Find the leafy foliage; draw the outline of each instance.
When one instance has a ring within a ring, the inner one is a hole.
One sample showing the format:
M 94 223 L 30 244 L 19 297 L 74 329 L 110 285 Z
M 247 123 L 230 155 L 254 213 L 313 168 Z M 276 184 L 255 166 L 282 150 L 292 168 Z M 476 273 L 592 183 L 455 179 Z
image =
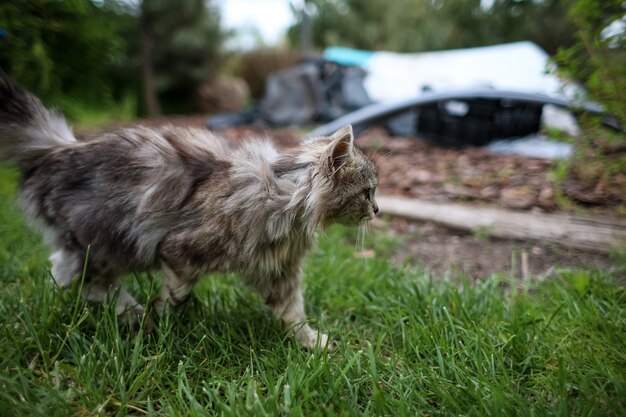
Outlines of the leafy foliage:
M 120 0 L 31 0 L 25 1 L 0 2 L 0 23 L 9 36 L 0 41 L 0 66 L 12 77 L 47 102 L 60 105 L 70 118 L 83 118 L 83 107 L 107 109 L 117 105 L 116 112 L 127 114 L 131 102 L 135 108 L 140 84 L 140 13 L 136 6 Z M 220 48 L 223 38 L 218 14 L 211 1 L 195 0 L 144 0 L 142 6 L 154 43 L 153 65 L 156 76 L 156 90 L 172 110 L 188 110 L 194 106 L 195 92 L 199 84 L 215 75 L 220 67 Z M 137 109 L 130 109 L 133 115 L 137 113 Z
M 408 52 L 487 45 L 522 40 L 532 40 L 551 53 L 555 52 L 558 46 L 569 45 L 573 42 L 572 33 L 572 24 L 565 19 L 567 9 L 563 2 L 556 0 L 535 1 L 529 0 L 496 0 L 488 7 L 480 0 L 399 0 L 392 2 L 381 0 L 360 1 L 356 0 L 307 0 L 314 11 L 312 18 L 313 43 L 320 48 L 332 45 L 339 45 L 363 49 L 388 50 Z M 298 27 L 293 27 L 289 36 L 294 42 Z
M 31 0 L 0 2 L 0 21 L 9 36 L 0 42 L 0 66 L 19 82 L 32 90 L 46 101 L 58 101 L 62 97 L 70 97 L 89 104 L 106 106 L 126 95 L 136 84 L 137 76 L 132 52 L 134 37 L 129 35 L 136 30 L 136 20 L 129 12 L 127 7 L 110 0 L 95 4 L 89 0 Z
M 567 48 L 561 48 L 555 57 L 560 73 L 584 85 L 589 99 L 599 103 L 624 128 L 626 124 L 626 103 L 623 98 L 626 87 L 626 37 L 623 32 L 608 36 L 607 28 L 614 22 L 624 21 L 626 13 L 623 2 L 618 0 L 571 0 L 566 3 L 571 6 L 568 17 L 575 25 L 576 43 Z M 598 203 L 620 205 L 618 211 L 625 212 L 624 203 L 626 199 L 626 134 L 622 131 L 610 131 L 600 124 L 598 118 L 586 117 L 581 119 L 582 132 L 576 140 L 576 156 L 569 162 L 567 175 L 561 183 L 564 193 L 578 200 L 593 204 Z
M 592 99 L 602 104 L 608 112 L 615 116 L 620 121 L 622 126 L 626 126 L 626 102 L 623 95 L 626 90 L 626 35 L 623 33 L 608 37 L 605 31 L 612 23 L 625 19 L 626 13 L 623 2 L 618 0 L 570 0 L 571 7 L 568 17 L 576 26 L 576 43 L 568 48 L 561 48 L 555 59 L 564 74 L 583 83 Z

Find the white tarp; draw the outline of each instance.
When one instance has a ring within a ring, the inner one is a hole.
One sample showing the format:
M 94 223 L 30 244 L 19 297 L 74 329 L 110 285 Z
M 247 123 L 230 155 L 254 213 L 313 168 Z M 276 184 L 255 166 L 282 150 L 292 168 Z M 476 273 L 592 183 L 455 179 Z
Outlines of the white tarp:
M 513 43 L 483 47 L 420 53 L 370 52 L 337 47 L 329 48 L 324 52 L 324 57 L 330 61 L 361 66 L 367 73 L 364 83 L 365 88 L 371 99 L 377 102 L 395 101 L 415 97 L 424 91 L 435 91 L 439 92 L 477 88 L 491 88 L 499 90 L 544 94 L 564 98 L 573 99 L 579 90 L 575 85 L 568 85 L 551 71 L 548 54 L 532 42 L 525 41 Z

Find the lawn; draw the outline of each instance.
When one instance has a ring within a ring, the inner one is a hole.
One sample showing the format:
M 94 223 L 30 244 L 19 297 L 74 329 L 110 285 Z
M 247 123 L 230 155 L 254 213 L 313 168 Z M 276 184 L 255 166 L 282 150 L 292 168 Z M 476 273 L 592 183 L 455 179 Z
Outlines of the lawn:
M 191 301 L 159 322 L 152 335 L 131 335 L 120 328 L 112 310 L 81 302 L 76 291 L 63 292 L 54 287 L 49 275 L 46 252 L 37 234 L 29 232 L 13 203 L 18 176 L 8 168 L 0 168 L 0 416 L 162 415 L 167 416 L 323 415 L 424 416 L 472 415 L 626 416 L 626 291 L 621 284 L 624 265 L 613 270 L 561 270 L 556 277 L 542 282 L 531 280 L 521 286 L 506 276 L 493 276 L 474 282 L 429 275 L 416 268 L 404 270 L 386 260 L 397 242 L 377 233 L 366 238 L 366 246 L 375 250 L 376 256 L 362 259 L 355 256 L 355 231 L 334 227 L 322 234 L 318 250 L 311 254 L 305 266 L 307 310 L 314 325 L 329 332 L 339 344 L 333 353 L 303 351 L 282 331 L 281 326 L 253 293 L 242 287 L 234 276 L 209 276 L 198 285 Z M 158 291 L 158 281 L 143 275 L 127 277 L 126 283 L 141 301 L 148 301 Z

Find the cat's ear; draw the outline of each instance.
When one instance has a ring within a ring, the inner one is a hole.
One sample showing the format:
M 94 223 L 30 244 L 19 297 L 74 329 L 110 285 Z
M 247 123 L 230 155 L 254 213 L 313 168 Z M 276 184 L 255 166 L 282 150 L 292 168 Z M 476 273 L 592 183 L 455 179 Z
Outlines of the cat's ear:
M 329 137 L 332 139 L 330 153 L 330 166 L 335 173 L 352 155 L 354 138 L 351 124 L 346 126 L 340 129 Z

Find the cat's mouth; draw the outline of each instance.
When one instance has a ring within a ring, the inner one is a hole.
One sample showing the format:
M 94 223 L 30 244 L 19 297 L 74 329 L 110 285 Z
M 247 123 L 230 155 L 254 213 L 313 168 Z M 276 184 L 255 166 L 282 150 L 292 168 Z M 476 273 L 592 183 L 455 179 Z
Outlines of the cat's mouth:
M 373 214 L 369 214 L 365 216 L 364 216 L 359 223 L 362 224 L 367 223 L 374 219 L 375 215 Z
M 336 223 L 342 224 L 346 226 L 360 226 L 366 224 L 372 220 L 377 216 L 373 213 L 368 213 L 361 217 L 351 216 L 346 216 L 335 218 L 330 218 L 329 224 Z

